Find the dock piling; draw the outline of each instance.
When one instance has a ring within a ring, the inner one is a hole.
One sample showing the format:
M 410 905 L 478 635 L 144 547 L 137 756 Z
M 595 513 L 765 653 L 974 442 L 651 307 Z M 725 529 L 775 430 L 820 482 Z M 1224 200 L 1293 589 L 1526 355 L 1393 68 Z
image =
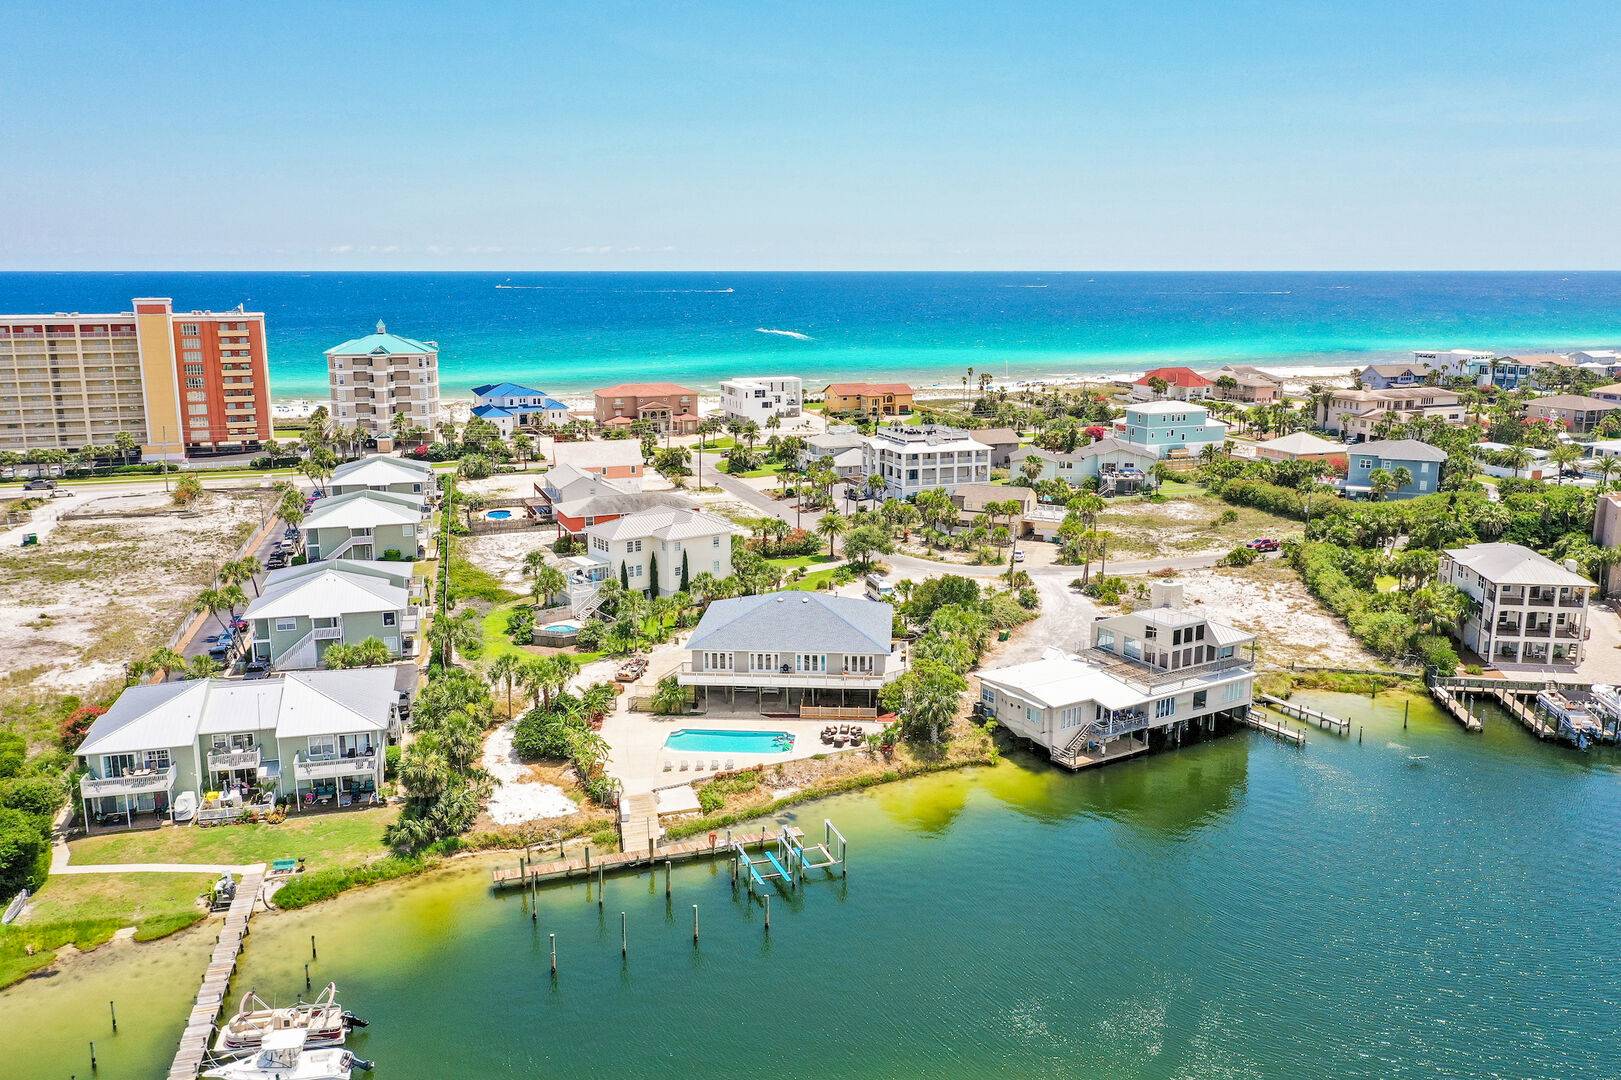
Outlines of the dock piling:
M 621 919 L 622 943 L 621 948 L 622 958 L 628 955 L 628 932 L 627 917 L 625 912 L 621 912 Z
M 309 991 L 312 987 L 311 976 L 308 963 L 304 963 L 304 970 L 306 986 L 306 991 Z
M 109 1007 L 111 1018 L 112 1031 L 115 1035 L 118 1029 L 115 1002 L 110 999 Z
M 556 934 L 552 932 L 549 936 L 550 940 L 550 968 L 552 976 L 555 980 L 557 973 Z
M 89 1044 L 90 1053 L 91 1069 L 93 1074 L 98 1071 L 98 1066 L 94 1043 L 92 1040 Z
M 668 898 L 671 894 L 671 871 L 672 861 L 667 859 L 665 862 L 665 891 Z
M 603 908 L 605 900 L 605 867 L 599 864 L 598 875 L 598 901 L 599 911 Z
M 317 951 L 315 935 L 312 934 L 310 938 L 311 948 L 311 957 L 312 961 L 317 960 Z
M 588 876 L 591 868 L 591 850 L 589 845 L 585 845 L 584 850 L 584 865 Z
M 693 917 L 693 941 L 695 946 L 699 943 L 699 914 L 698 905 L 694 904 L 692 907 Z
M 764 930 L 768 935 L 770 928 L 771 897 L 769 893 L 764 895 Z

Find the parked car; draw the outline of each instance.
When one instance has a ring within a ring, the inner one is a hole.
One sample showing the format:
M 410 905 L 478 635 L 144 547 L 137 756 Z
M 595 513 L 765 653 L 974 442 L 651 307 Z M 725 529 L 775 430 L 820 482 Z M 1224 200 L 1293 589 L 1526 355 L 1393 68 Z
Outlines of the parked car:
M 57 488 L 57 483 L 54 479 L 42 478 L 37 478 L 27 481 L 23 486 L 24 490 L 53 490 Z
M 1015 549 L 1013 553 L 1013 561 L 1016 563 L 1021 563 L 1025 561 L 1025 552 L 1021 549 Z
M 1271 538 L 1258 538 L 1247 543 L 1245 546 L 1258 552 L 1275 552 L 1280 550 L 1281 545 L 1278 540 Z
M 264 563 L 265 569 L 278 569 L 286 567 L 289 561 L 286 551 L 277 550 L 268 555 Z

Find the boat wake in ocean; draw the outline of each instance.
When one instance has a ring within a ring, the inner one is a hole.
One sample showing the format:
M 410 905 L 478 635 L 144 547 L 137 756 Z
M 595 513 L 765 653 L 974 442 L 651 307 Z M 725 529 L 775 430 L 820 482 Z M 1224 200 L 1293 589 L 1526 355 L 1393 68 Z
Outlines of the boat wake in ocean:
M 754 332 L 781 336 L 791 338 L 797 340 L 812 340 L 811 336 L 797 331 L 761 327 L 757 327 Z

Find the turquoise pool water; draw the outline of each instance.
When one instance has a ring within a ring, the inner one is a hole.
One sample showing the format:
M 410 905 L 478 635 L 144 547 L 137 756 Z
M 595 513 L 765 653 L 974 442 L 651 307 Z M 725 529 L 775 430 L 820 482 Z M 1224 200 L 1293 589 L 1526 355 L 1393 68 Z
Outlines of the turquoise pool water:
M 542 631 L 560 634 L 565 634 L 578 633 L 580 629 L 579 624 L 571 622 L 555 622 L 542 627 Z
M 487 520 L 506 520 L 512 518 L 512 511 L 505 509 L 490 510 L 486 515 Z
M 791 749 L 794 736 L 784 731 L 758 731 L 683 729 L 673 732 L 667 739 L 665 748 L 678 751 L 753 754 L 777 753 Z

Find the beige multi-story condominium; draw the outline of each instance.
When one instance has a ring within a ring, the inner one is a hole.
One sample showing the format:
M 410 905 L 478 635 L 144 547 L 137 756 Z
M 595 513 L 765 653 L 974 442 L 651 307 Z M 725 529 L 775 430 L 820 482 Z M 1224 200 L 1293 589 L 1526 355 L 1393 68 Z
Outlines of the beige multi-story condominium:
M 437 424 L 439 409 L 438 347 L 435 341 L 420 341 L 389 333 L 380 319 L 373 334 L 346 341 L 327 351 L 332 419 L 342 427 L 355 427 L 376 437 L 391 438 L 394 416 L 403 414 L 409 426 L 431 432 Z
M 1457 393 L 1436 387 L 1413 386 L 1378 390 L 1334 390 L 1320 404 L 1317 411 L 1317 422 L 1328 431 L 1352 442 L 1374 438 L 1380 423 L 1388 413 L 1403 422 L 1420 417 L 1435 417 L 1452 424 L 1461 423 L 1465 417 L 1465 410 Z
M 1592 581 L 1526 547 L 1507 543 L 1480 543 L 1441 552 L 1437 578 L 1460 589 L 1475 601 L 1461 628 L 1460 641 L 1492 665 L 1579 666 L 1586 638 L 1590 594 L 1597 587 Z
M 137 298 L 131 311 L 113 314 L 0 315 L 0 450 L 22 453 L 113 446 L 121 432 L 136 440 L 146 456 L 172 458 L 253 450 L 270 437 L 269 389 L 264 314 L 240 310 L 175 312 L 169 298 Z

